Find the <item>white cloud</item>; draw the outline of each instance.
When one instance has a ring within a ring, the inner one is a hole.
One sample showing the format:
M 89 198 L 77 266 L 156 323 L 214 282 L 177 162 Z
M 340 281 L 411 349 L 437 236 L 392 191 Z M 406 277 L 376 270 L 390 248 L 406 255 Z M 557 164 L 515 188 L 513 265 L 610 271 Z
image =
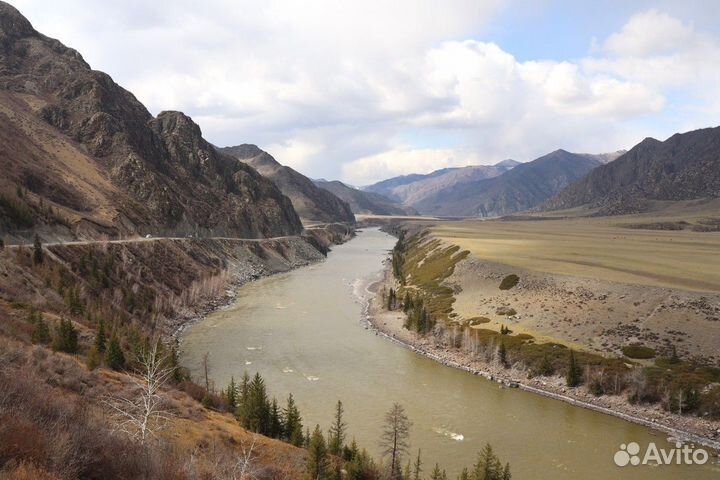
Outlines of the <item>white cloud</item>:
M 225 0 L 158 2 L 97 2 L 90 0 L 20 0 L 15 2 L 39 30 L 81 51 L 94 68 L 105 70 L 131 91 L 155 113 L 169 108 L 187 112 L 200 124 L 207 138 L 220 145 L 255 143 L 269 150 L 277 159 L 314 177 L 338 178 L 357 184 L 385 176 L 477 162 L 488 163 L 510 157 L 525 161 L 558 148 L 596 152 L 628 147 L 647 135 L 662 136 L 647 119 L 661 118 L 670 125 L 702 126 L 720 114 L 720 50 L 717 39 L 665 13 L 651 10 L 633 15 L 619 31 L 599 40 L 588 57 L 563 61 L 536 60 L 520 61 L 495 42 L 473 40 L 510 0 L 426 2 L 408 0 L 348 2 L 321 0 L 313 2 L 278 1 L 258 2 Z M 672 99 L 680 95 L 690 97 L 679 117 Z M 673 107 L 672 122 L 665 112 Z

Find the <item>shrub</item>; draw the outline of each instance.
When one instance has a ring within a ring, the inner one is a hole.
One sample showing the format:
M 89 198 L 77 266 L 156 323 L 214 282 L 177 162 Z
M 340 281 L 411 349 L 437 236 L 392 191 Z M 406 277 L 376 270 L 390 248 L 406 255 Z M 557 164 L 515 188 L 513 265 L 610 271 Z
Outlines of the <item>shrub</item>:
M 514 274 L 510 274 L 505 277 L 501 282 L 499 288 L 501 290 L 509 290 L 516 286 L 519 281 L 519 277 Z
M 640 345 L 630 345 L 622 348 L 622 352 L 624 356 L 634 359 L 649 359 L 654 358 L 656 354 L 655 350 L 649 347 L 644 346 Z

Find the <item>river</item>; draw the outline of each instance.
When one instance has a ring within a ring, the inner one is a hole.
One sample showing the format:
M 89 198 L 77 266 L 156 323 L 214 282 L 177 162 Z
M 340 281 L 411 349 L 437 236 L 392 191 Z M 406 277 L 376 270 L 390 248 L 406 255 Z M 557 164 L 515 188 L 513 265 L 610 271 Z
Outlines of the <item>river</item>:
M 411 431 L 412 455 L 421 447 L 426 475 L 437 461 L 454 477 L 462 466 L 470 466 L 485 443 L 490 442 L 503 461 L 510 461 L 514 479 L 716 479 L 720 477 L 719 466 L 678 465 L 617 467 L 612 459 L 622 443 L 635 442 L 644 447 L 653 441 L 659 448 L 673 448 L 661 433 L 609 416 L 515 389 L 505 389 L 490 381 L 431 361 L 378 336 L 363 327 L 361 298 L 368 279 L 378 277 L 384 259 L 396 239 L 373 228 L 360 233 L 356 239 L 334 248 L 325 262 L 260 280 L 241 287 L 235 302 L 188 329 L 182 340 L 182 361 L 196 378 L 200 378 L 202 355 L 210 351 L 211 376 L 218 388 L 226 386 L 232 376 L 239 379 L 245 371 L 262 373 L 271 392 L 283 406 L 290 391 L 299 404 L 305 425 L 313 428 L 317 422 L 327 431 L 337 399 L 343 400 L 350 435 L 375 455 L 379 454 L 378 442 L 384 414 L 395 401 L 404 405 L 413 424 Z

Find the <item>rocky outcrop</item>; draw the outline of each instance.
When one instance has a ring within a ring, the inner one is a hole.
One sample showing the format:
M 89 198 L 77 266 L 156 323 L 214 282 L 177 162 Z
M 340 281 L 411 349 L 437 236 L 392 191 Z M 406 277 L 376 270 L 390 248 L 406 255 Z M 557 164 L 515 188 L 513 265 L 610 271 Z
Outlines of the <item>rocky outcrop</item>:
M 353 223 L 355 219 L 352 210 L 348 204 L 330 192 L 318 187 L 308 178 L 289 167 L 281 165 L 271 155 L 254 145 L 244 144 L 239 146 L 220 148 L 219 151 L 234 157 L 251 166 L 262 175 L 270 180 L 289 198 L 300 217 L 307 220 L 326 223 L 338 222 Z
M 634 213 L 646 210 L 653 200 L 673 201 L 720 197 L 720 126 L 677 134 L 662 142 L 649 137 L 612 162 L 597 169 L 581 180 L 569 186 L 542 206 L 542 210 L 555 210 L 586 206 L 598 209 L 598 213 L 607 215 Z
M 217 151 L 203 139 L 199 126 L 181 112 L 164 112 L 155 119 L 132 94 L 115 83 L 107 74 L 92 70 L 79 53 L 35 31 L 27 20 L 12 6 L 0 2 L 0 117 L 0 134 L 10 140 L 0 147 L 0 166 L 7 174 L 0 182 L 0 191 L 6 199 L 12 197 L 18 208 L 27 210 L 36 229 L 42 226 L 55 231 L 61 223 L 72 233 L 82 221 L 103 225 L 103 235 L 109 231 L 119 234 L 151 232 L 158 234 L 182 235 L 196 233 L 242 237 L 282 236 L 301 233 L 302 225 L 290 202 L 275 185 L 241 162 Z M 10 219 L 0 201 L 0 223 L 10 230 L 24 228 Z

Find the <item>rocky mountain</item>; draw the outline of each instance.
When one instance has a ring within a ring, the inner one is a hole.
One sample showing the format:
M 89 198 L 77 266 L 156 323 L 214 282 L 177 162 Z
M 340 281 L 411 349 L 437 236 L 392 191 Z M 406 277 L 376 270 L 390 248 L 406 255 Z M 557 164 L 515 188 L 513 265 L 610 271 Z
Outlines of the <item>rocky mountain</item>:
M 410 175 L 388 179 L 365 188 L 365 190 L 382 194 L 405 205 L 415 207 L 422 205 L 425 199 L 436 196 L 441 195 L 444 190 L 450 190 L 461 184 L 496 177 L 510 170 L 520 163 L 513 160 L 506 160 L 494 165 L 483 165 L 441 169 L 425 175 Z
M 454 216 L 467 216 L 490 217 L 507 215 L 535 207 L 554 195 L 566 186 L 584 176 L 602 163 L 596 159 L 562 150 L 558 150 L 530 162 L 522 163 L 499 175 L 489 178 L 464 182 L 442 190 L 415 203 L 414 207 L 423 214 Z
M 586 177 L 570 185 L 542 206 L 542 210 L 556 210 L 584 206 L 599 208 L 598 214 L 617 214 L 632 213 L 645 210 L 651 200 L 685 200 L 720 197 L 720 127 L 714 127 L 674 135 L 663 142 L 652 138 L 647 138 L 614 161 L 595 170 Z
M 187 116 L 179 112 L 164 112 L 155 117 L 129 92 L 118 85 L 105 73 L 92 70 L 79 53 L 57 41 L 40 34 L 13 6 L 0 2 L 0 170 L 0 232 L 7 237 L 22 237 L 33 231 L 60 237 L 136 234 L 185 234 L 194 232 L 243 237 L 279 236 L 300 233 L 302 225 L 288 198 L 271 182 L 247 165 L 228 155 L 216 151 L 202 136 L 200 128 Z
M 354 214 L 389 215 L 415 215 L 418 213 L 413 208 L 400 205 L 392 200 L 378 193 L 360 190 L 349 186 L 339 181 L 315 180 L 315 184 L 324 189 L 332 193 L 349 204 Z
M 289 167 L 281 165 L 271 155 L 254 145 L 244 144 L 239 146 L 220 148 L 221 152 L 232 156 L 251 166 L 265 177 L 273 181 L 278 187 L 291 201 L 296 211 L 303 219 L 328 223 L 333 222 L 340 222 L 353 223 L 355 219 L 352 211 L 349 205 L 329 191 L 315 185 L 313 181 Z

